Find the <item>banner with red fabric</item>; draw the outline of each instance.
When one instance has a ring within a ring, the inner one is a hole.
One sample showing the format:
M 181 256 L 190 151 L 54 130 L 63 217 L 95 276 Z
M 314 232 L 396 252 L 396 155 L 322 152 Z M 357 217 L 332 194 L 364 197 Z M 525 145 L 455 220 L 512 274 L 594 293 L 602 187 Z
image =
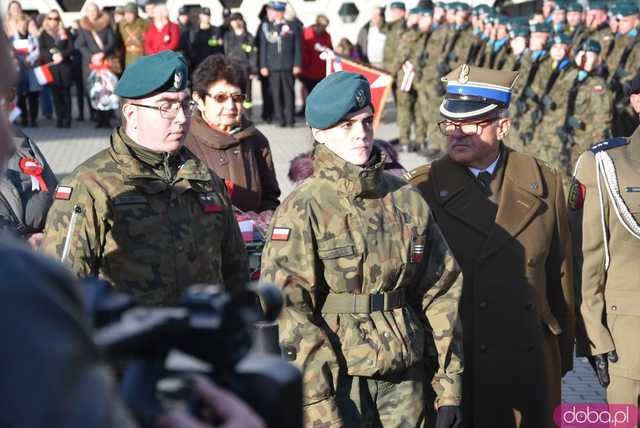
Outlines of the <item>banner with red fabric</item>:
M 342 71 L 355 72 L 364 76 L 369 82 L 371 90 L 371 97 L 374 108 L 374 127 L 376 129 L 383 114 L 386 99 L 390 91 L 393 80 L 390 74 L 384 71 L 341 56 L 332 51 L 326 50 L 321 54 L 327 62 L 327 75 L 337 71 Z

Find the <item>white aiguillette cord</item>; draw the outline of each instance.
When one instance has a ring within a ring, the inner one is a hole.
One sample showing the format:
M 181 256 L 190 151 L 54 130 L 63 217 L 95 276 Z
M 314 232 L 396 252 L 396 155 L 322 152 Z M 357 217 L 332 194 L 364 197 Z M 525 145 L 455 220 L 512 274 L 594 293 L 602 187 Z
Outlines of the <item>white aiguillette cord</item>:
M 631 213 L 621 196 L 615 166 L 611 158 L 604 150 L 595 155 L 597 170 L 597 176 L 598 188 L 600 195 L 600 205 L 605 247 L 605 270 L 608 269 L 610 260 L 604 218 L 604 202 L 602 199 L 602 193 L 600 177 L 602 175 L 606 184 L 611 204 L 619 220 L 628 232 L 636 239 L 640 239 L 640 226 Z

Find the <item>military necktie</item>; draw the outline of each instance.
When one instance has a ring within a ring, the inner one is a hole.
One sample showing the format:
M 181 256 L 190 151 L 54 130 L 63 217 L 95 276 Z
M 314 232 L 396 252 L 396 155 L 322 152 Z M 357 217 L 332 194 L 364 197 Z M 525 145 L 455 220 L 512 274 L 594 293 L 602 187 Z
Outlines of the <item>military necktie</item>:
M 492 174 L 486 171 L 485 171 L 478 173 L 477 180 L 480 186 L 486 194 L 490 194 L 490 185 L 492 178 Z

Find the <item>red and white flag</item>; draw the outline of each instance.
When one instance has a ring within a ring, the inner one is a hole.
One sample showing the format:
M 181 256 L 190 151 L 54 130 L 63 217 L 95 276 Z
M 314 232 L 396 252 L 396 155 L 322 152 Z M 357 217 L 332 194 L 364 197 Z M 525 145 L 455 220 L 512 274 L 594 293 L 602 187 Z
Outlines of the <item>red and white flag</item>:
M 33 71 L 37 80 L 40 85 L 47 85 L 53 83 L 54 79 L 48 64 L 45 64 L 34 68 Z
M 32 42 L 28 39 L 17 39 L 13 40 L 13 47 L 16 52 L 22 54 L 26 55 L 30 53 L 33 47 Z
M 386 99 L 390 91 L 393 80 L 390 74 L 382 70 L 358 62 L 353 60 L 344 58 L 332 51 L 328 51 L 332 53 L 326 55 L 327 67 L 327 75 L 337 71 L 342 71 L 355 72 L 364 76 L 369 81 L 371 92 L 371 99 L 374 109 L 374 117 L 373 126 L 376 128 L 382 116 Z
M 411 89 L 413 80 L 415 76 L 415 70 L 413 65 L 408 61 L 403 64 L 402 68 L 404 72 L 404 76 L 401 84 L 400 89 L 405 92 L 409 92 Z

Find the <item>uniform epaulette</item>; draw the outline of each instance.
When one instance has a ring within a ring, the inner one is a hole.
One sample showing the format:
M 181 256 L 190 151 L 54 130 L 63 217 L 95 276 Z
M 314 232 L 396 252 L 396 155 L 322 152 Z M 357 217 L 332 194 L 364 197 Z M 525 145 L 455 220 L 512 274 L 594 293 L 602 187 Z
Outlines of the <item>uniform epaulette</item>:
M 603 151 L 618 147 L 625 145 L 629 143 L 629 139 L 624 137 L 615 137 L 617 138 L 612 138 L 604 141 L 593 146 L 590 149 L 593 154 Z
M 404 174 L 402 178 L 408 182 L 410 182 L 420 176 L 428 173 L 430 169 L 430 165 L 426 164 L 418 167 Z

